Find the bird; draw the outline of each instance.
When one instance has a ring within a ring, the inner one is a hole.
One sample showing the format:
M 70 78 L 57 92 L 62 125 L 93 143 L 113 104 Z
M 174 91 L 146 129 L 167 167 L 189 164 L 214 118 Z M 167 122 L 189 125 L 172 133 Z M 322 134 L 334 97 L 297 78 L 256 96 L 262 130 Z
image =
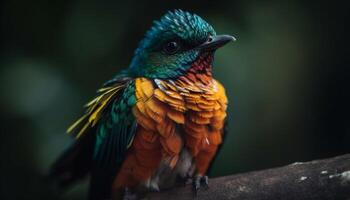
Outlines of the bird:
M 195 195 L 202 188 L 208 188 L 208 180 L 207 171 L 224 140 L 228 101 L 224 86 L 217 80 L 213 78 L 212 69 L 216 50 L 230 42 L 236 40 L 232 35 L 217 35 L 213 27 L 198 15 L 183 10 L 177 9 L 165 13 L 160 19 L 156 20 L 140 42 L 128 67 L 103 84 L 97 91 L 95 98 L 85 105 L 85 113 L 66 130 L 76 138 L 71 146 L 66 149 L 53 164 L 50 171 L 50 175 L 63 189 L 90 175 L 89 199 L 126 199 L 139 196 L 149 191 L 158 191 L 172 187 L 181 182 L 192 180 L 192 187 Z

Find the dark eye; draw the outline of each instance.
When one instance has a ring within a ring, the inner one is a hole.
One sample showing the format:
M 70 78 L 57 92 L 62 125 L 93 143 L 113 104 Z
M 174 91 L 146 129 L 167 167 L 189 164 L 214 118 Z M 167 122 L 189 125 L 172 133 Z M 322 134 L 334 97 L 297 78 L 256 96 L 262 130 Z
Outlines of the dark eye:
M 163 48 L 163 50 L 165 53 L 170 55 L 173 54 L 177 53 L 180 49 L 180 46 L 178 42 L 174 41 L 169 41 L 171 42 L 166 43 Z

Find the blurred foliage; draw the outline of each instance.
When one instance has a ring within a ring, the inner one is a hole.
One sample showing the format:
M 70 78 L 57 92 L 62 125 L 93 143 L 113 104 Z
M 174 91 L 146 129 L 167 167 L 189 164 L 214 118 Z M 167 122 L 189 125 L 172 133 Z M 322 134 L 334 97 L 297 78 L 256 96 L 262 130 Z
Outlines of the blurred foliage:
M 127 66 L 140 39 L 153 22 L 168 10 L 178 8 L 197 13 L 213 25 L 217 32 L 235 35 L 239 39 L 236 43 L 228 45 L 217 52 L 214 68 L 215 77 L 225 85 L 229 99 L 229 131 L 223 147 L 212 168 L 211 175 L 218 176 L 278 166 L 297 161 L 303 161 L 350 152 L 349 105 L 349 70 L 345 58 L 349 51 L 344 42 L 348 39 L 345 30 L 345 6 L 339 4 L 315 3 L 304 1 L 186 1 L 165 3 L 161 1 L 146 2 L 138 1 L 55 1 L 4 1 L 2 7 L 2 43 L 0 77 L 1 141 L 0 150 L 1 160 L 0 199 L 85 199 L 87 186 L 86 182 L 65 192 L 57 191 L 42 179 L 53 161 L 73 140 L 64 133 L 67 126 L 82 113 L 82 105 L 94 96 L 94 92 L 102 83 Z

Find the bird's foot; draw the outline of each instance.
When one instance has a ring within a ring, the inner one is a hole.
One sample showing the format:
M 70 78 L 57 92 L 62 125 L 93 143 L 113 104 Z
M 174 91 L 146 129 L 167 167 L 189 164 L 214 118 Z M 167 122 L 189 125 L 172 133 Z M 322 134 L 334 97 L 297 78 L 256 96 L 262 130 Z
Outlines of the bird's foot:
M 193 177 L 192 184 L 193 189 L 194 193 L 194 196 L 197 196 L 198 192 L 200 189 L 201 188 L 208 189 L 209 187 L 208 182 L 209 184 L 208 180 L 208 176 L 197 175 Z
M 126 187 L 124 191 L 123 198 L 123 200 L 137 200 L 139 199 L 136 193 L 132 192 L 129 188 Z
M 189 184 L 190 184 L 192 179 L 191 176 L 187 175 L 186 176 L 182 178 L 182 182 L 184 187 Z
M 192 177 L 188 175 L 184 175 L 186 176 L 177 176 L 176 179 L 176 186 L 181 186 L 179 187 L 183 186 L 184 187 L 192 182 Z

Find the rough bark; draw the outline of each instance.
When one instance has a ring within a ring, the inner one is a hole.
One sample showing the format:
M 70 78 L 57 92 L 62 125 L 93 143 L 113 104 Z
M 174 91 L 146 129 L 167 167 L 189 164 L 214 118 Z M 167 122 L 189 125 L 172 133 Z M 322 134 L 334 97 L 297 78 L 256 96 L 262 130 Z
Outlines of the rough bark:
M 350 200 L 350 154 L 346 154 L 338 157 L 301 163 L 297 162 L 283 167 L 275 168 L 265 170 L 209 179 L 209 190 L 200 190 L 196 198 L 193 195 L 191 184 L 182 187 L 178 187 L 171 190 L 164 191 L 157 193 L 151 193 L 146 196 L 146 199 L 158 200 L 193 199 L 205 199 L 223 200 L 227 199 L 236 200 L 272 200 L 276 199 L 291 200 L 321 200 L 326 199 L 343 200 L 341 199 Z

